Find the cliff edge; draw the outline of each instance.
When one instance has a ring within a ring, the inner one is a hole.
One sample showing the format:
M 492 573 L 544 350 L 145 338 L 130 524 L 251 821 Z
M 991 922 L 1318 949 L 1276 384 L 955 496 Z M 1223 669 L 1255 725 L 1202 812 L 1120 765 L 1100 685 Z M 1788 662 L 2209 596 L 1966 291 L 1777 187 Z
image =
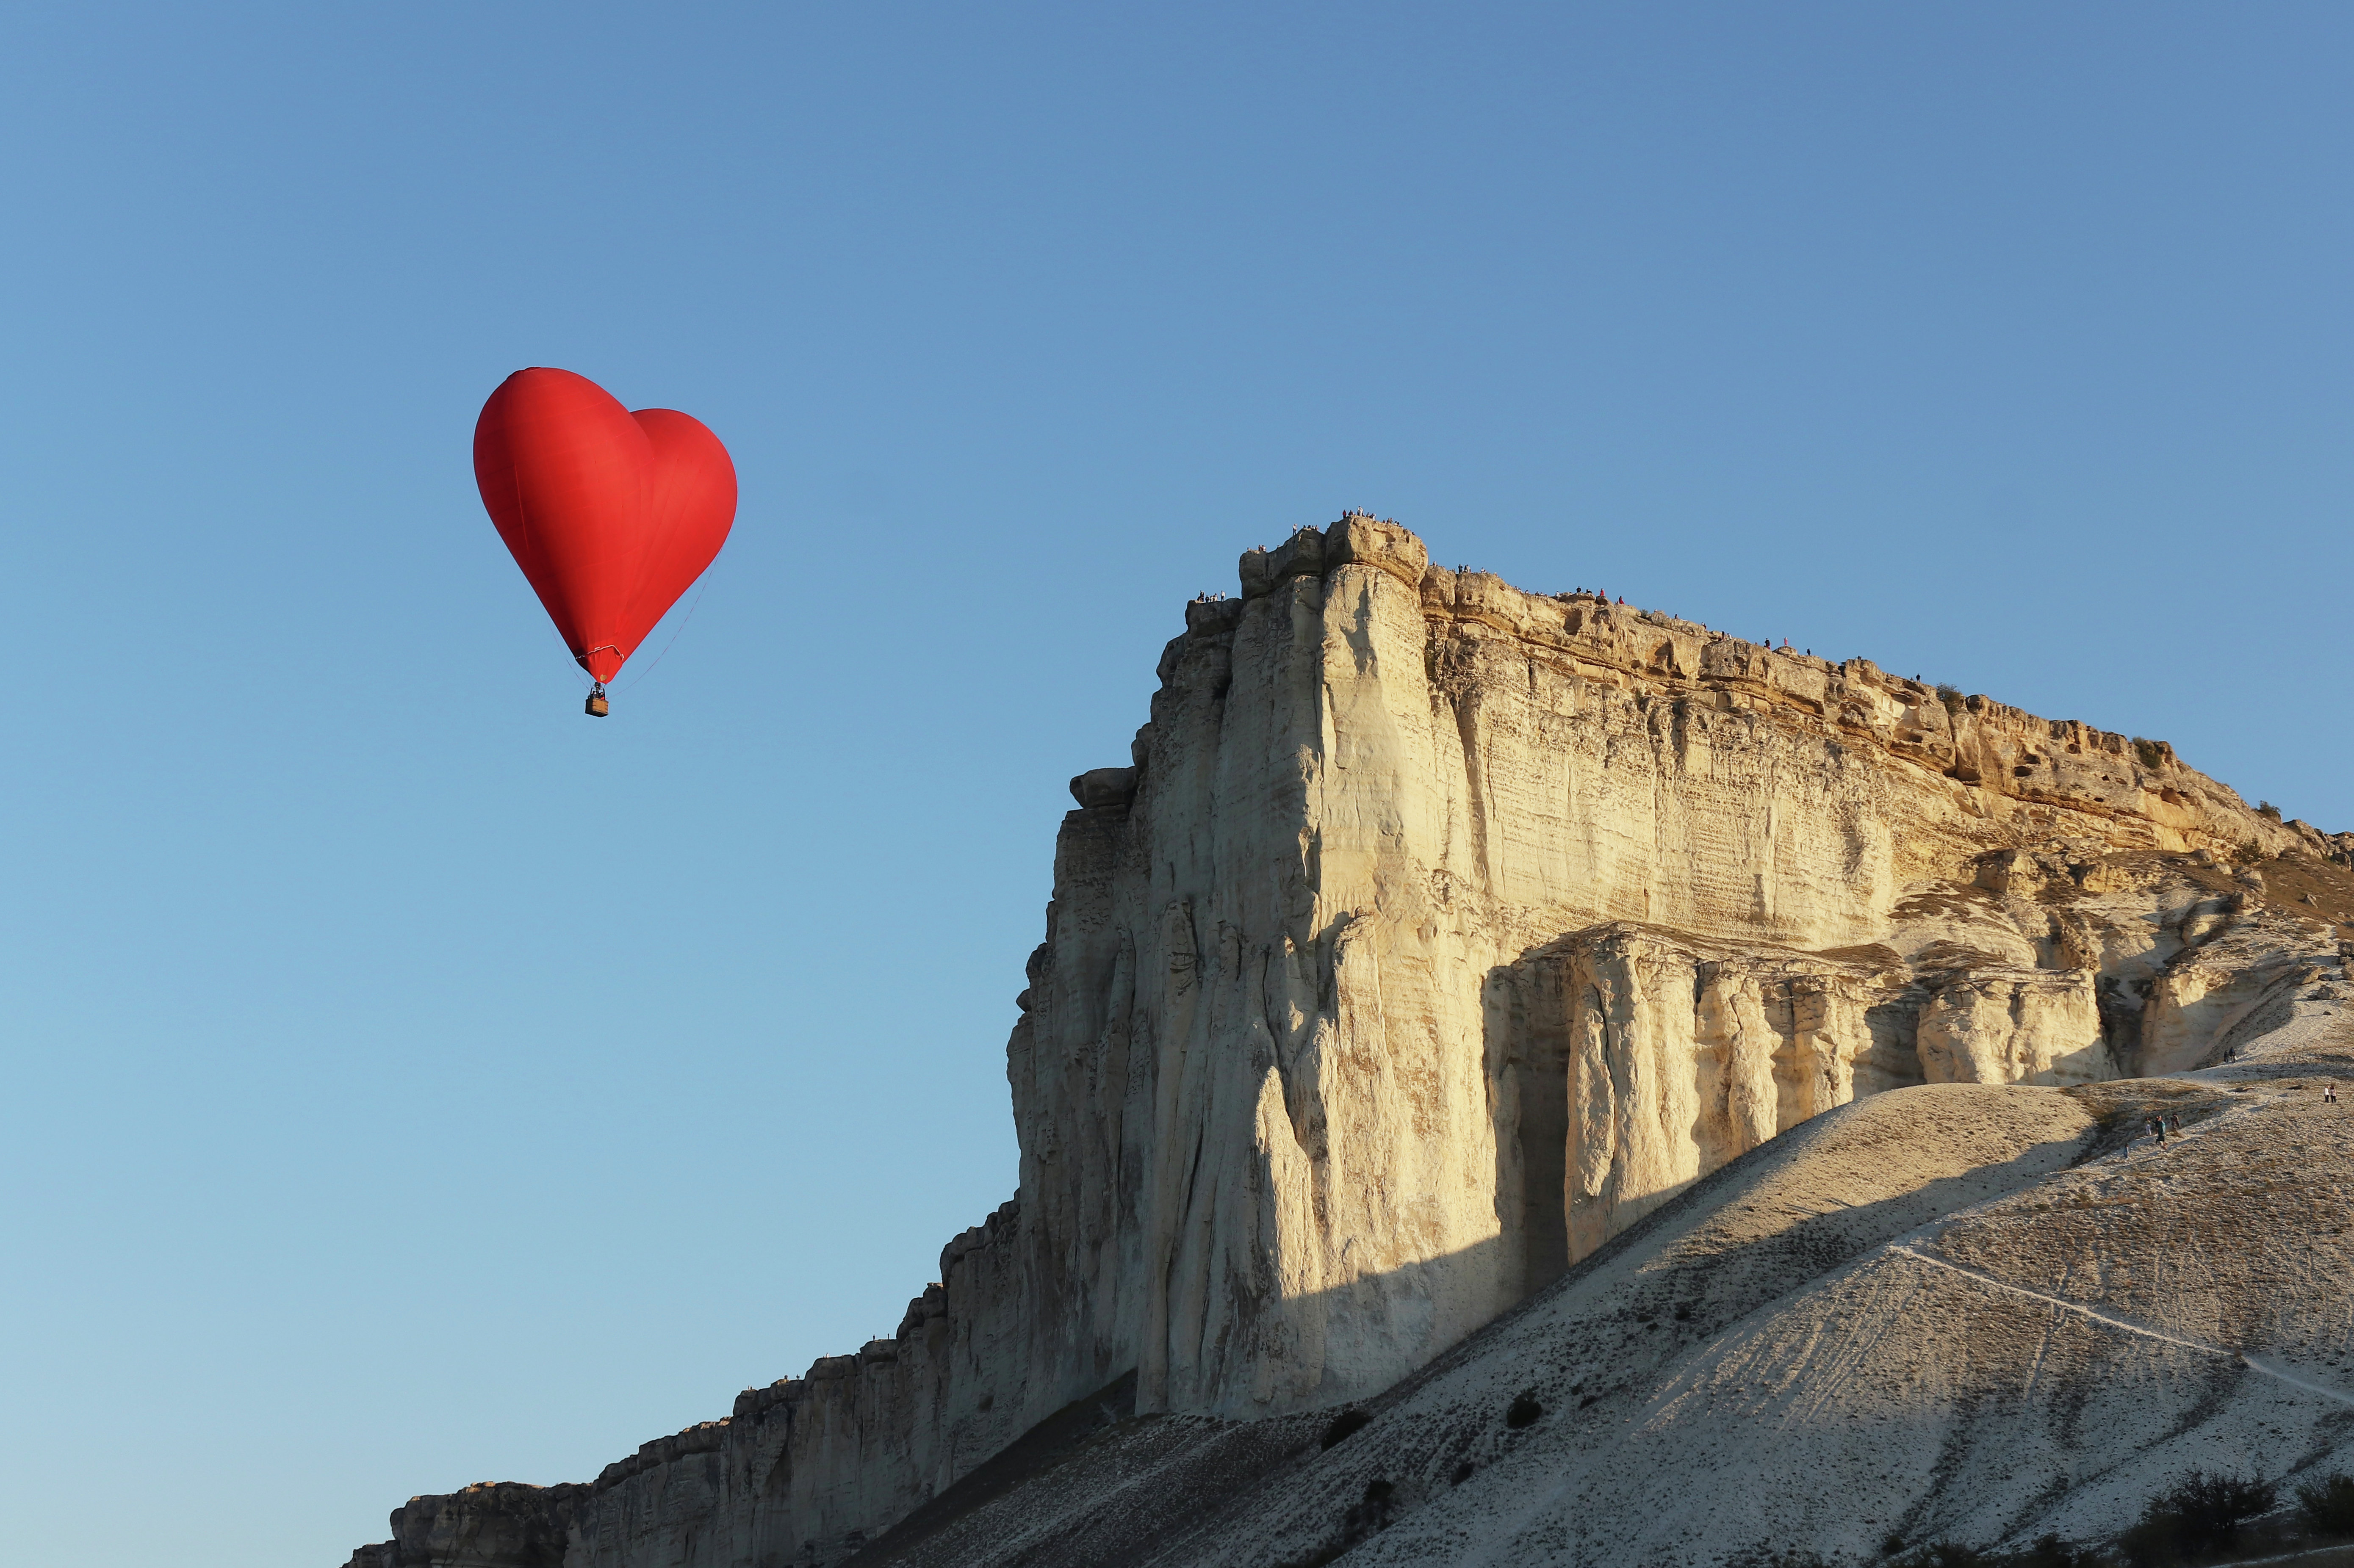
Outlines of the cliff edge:
M 1429 564 L 1422 542 L 1396 524 L 1357 514 L 1241 558 L 1239 596 L 1190 603 L 1127 763 L 1080 774 L 1055 847 L 1055 892 L 1007 1051 L 1022 1167 L 1016 1198 L 951 1245 L 896 1335 L 738 1397 L 731 1416 L 654 1441 L 581 1487 L 494 1486 L 411 1500 L 352 1568 L 811 1568 L 840 1563 L 1076 1410 L 1256 1452 L 1394 1388 L 1778 1135 L 1860 1099 L 1940 1086 L 2036 1086 L 1993 1118 L 2071 1118 L 2112 1081 L 2200 1069 L 2288 1020 L 2297 996 L 2343 979 L 2336 926 L 2354 912 L 2354 840 L 2255 810 L 2165 747 L 1888 675 L 1862 659 L 1834 665 L 1582 593 L 1544 596 Z M 1585 1376 L 1607 1379 L 1618 1351 L 1598 1344 Z

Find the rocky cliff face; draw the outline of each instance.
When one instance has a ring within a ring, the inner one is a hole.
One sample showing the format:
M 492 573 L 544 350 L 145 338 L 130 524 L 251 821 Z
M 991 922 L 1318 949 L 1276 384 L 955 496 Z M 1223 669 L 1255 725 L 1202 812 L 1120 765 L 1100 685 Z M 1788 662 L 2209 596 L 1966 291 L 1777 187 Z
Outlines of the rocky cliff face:
M 581 1489 L 489 1488 L 412 1501 L 359 1568 L 561 1563 L 565 1568 L 832 1563 L 1074 1401 L 1232 1418 L 1273 1416 L 1363 1399 L 1392 1385 L 1730 1160 L 1855 1097 L 1920 1083 L 2071 1085 L 2196 1065 L 2337 955 L 2321 907 L 2268 902 L 2255 863 L 2317 868 L 2354 861 L 2354 842 L 2260 815 L 2164 747 L 1748 642 L 1591 597 L 1524 594 L 1485 574 L 1438 569 L 1405 529 L 1356 514 L 1242 558 L 1240 597 L 1191 604 L 1128 766 L 1080 775 L 1056 848 L 1055 894 L 1007 1053 L 1022 1160 L 1018 1199 L 952 1245 L 896 1337 L 739 1398 L 732 1417 L 657 1441 Z
M 1721 1568 L 1729 1563 L 1891 1561 L 1888 1545 L 1956 1542 L 2008 1554 L 2051 1534 L 2084 1545 L 2114 1540 L 2154 1496 L 2194 1468 L 2296 1486 L 2354 1469 L 2354 1374 L 2344 1280 L 2354 1265 L 2354 1118 L 2319 1086 L 2354 1065 L 2354 987 L 2327 980 L 2299 989 L 2282 1019 L 2232 1065 L 2181 1076 L 2069 1086 L 1922 1085 L 1860 1098 L 1741 1157 L 1629 1229 L 1525 1303 L 1373 1400 L 1334 1413 L 1234 1422 L 1201 1415 L 1099 1421 L 1083 1434 L 1042 1431 L 895 1529 L 852 1568 L 1257 1568 L 1330 1563 L 1529 1568 Z M 2161 1114 L 2176 1124 L 2162 1144 L 2142 1129 Z

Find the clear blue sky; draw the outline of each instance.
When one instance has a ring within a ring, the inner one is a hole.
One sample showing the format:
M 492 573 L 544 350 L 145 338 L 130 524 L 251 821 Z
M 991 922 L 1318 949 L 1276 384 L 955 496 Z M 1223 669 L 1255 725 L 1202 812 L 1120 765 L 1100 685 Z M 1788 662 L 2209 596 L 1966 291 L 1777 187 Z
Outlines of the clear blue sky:
M 1576 586 L 2176 744 L 2190 761 L 2327 829 L 2354 827 L 2346 710 L 2353 16 L 2341 6 L 12 6 L 0 20 L 0 609 L 13 635 L 0 722 L 0 1557 L 26 1563 L 329 1568 L 410 1493 L 488 1478 L 567 1480 L 894 1324 L 949 1236 L 1011 1194 L 1014 1163 L 1002 1058 L 1071 773 L 1123 760 L 1184 598 L 1231 584 L 1237 551 L 1362 505 L 1422 530 L 1436 554 L 1545 591 Z M 600 722 L 474 496 L 468 441 L 482 397 L 520 366 L 557 365 L 709 423 L 743 476 L 737 531 L 669 655 Z

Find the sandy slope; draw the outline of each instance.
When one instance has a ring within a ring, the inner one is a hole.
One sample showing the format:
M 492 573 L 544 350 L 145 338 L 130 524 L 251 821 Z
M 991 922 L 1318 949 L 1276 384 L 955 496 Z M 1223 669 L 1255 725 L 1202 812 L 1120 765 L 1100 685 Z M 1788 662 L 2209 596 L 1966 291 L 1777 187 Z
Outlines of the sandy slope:
M 1304 1417 L 1257 1432 L 1204 1421 L 1121 1421 L 1036 1466 L 1026 1480 L 933 1512 L 924 1540 L 885 1539 L 862 1563 L 1277 1564 L 1309 1563 L 1515 1564 L 1709 1563 L 1761 1542 L 1861 1556 L 1891 1535 L 2011 1541 L 2050 1530 L 2085 1538 L 2117 1529 L 2167 1480 L 2197 1466 L 2279 1478 L 2309 1467 L 2354 1469 L 2354 1019 L 2339 986 L 2315 990 L 2232 1068 L 2073 1089 L 1942 1085 L 1884 1093 L 1814 1119 L 1729 1167 L 1506 1319 L 1369 1406 L 1371 1424 L 1324 1451 Z M 2162 1148 L 2127 1135 L 2157 1109 L 2180 1116 L 2186 1132 Z M 2349 1081 L 2346 1103 L 2320 1103 L 2327 1074 Z M 1543 1412 L 1516 1428 L 1506 1414 L 1522 1397 Z

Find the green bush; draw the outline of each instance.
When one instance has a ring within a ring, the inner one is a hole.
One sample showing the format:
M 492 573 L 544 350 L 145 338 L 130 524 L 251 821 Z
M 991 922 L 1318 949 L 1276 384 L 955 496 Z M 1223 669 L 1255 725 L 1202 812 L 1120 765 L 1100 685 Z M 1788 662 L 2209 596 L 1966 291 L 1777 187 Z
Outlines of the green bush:
M 2132 1568 L 2156 1568 L 2207 1554 L 2232 1545 L 2244 1523 L 2273 1508 L 2276 1489 L 2269 1482 L 2194 1472 L 2174 1487 L 2150 1499 L 2138 1521 L 2120 1537 L 2119 1544 Z
M 2296 1489 L 2299 1520 L 2304 1529 L 2315 1535 L 2326 1537 L 2354 1536 L 2354 1477 L 2337 1472 Z
M 1964 694 L 1959 688 L 1949 683 L 1940 683 L 1935 689 L 1937 698 L 1951 715 L 1958 715 L 1963 709 L 1965 702 Z

